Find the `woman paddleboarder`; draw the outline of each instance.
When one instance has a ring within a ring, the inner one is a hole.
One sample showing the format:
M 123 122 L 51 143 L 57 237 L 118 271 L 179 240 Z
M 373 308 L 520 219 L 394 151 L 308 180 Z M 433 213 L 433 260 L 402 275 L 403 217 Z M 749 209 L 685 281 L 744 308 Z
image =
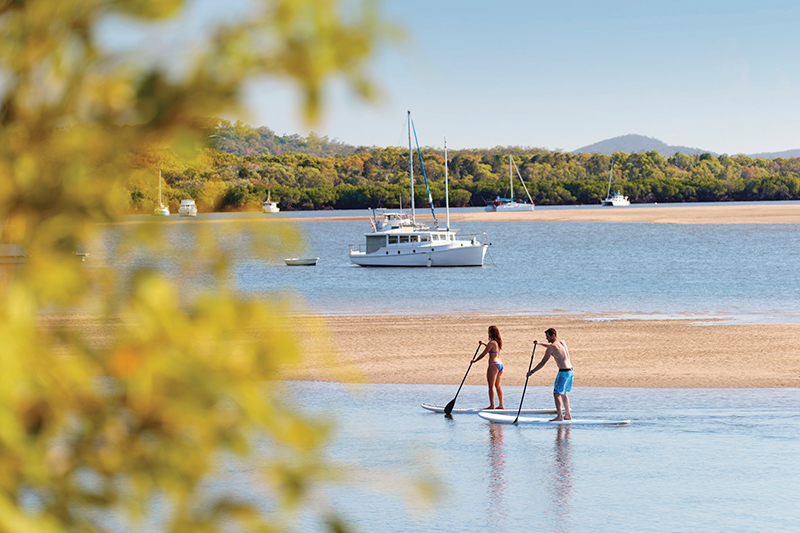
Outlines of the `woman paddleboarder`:
M 498 402 L 497 409 L 504 409 L 503 398 L 503 392 L 501 386 L 501 381 L 503 370 L 503 364 L 500 359 L 500 352 L 502 348 L 502 340 L 497 326 L 490 326 L 488 330 L 489 343 L 485 343 L 479 340 L 479 344 L 485 345 L 485 350 L 472 362 L 477 362 L 488 354 L 488 358 L 487 379 L 490 404 L 487 409 L 495 409 L 494 405 L 495 401 L 495 390 L 497 394 Z

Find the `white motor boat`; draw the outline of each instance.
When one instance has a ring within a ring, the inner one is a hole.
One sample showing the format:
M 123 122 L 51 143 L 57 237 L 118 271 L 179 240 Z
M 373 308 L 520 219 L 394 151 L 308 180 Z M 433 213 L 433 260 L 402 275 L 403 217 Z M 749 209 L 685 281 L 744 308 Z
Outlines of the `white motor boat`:
M 179 209 L 179 216 L 197 216 L 197 208 L 194 199 L 185 199 L 181 201 Z
M 170 212 L 168 206 L 164 205 L 162 201 L 161 194 L 161 172 L 159 169 L 159 199 L 158 197 L 159 206 L 154 209 L 154 215 L 159 216 L 169 216 Z
M 268 196 L 267 200 L 263 202 L 262 207 L 262 213 L 278 213 L 280 210 L 276 202 L 271 201 L 271 192 L 268 192 Z
M 490 212 L 495 212 L 499 211 L 503 212 L 514 211 L 534 211 L 534 204 L 518 169 L 516 169 L 520 180 L 528 196 L 530 203 L 524 202 L 518 202 L 514 199 L 513 188 L 513 177 L 512 168 L 516 168 L 513 157 L 509 155 L 509 171 L 510 193 L 510 198 L 502 198 L 498 196 L 494 201 L 489 202 L 486 206 L 485 211 Z
M 413 122 L 409 111 L 408 115 L 409 133 L 409 161 L 411 192 L 411 215 L 396 212 L 374 211 L 371 220 L 372 232 L 365 234 L 365 244 L 350 246 L 349 260 L 361 266 L 412 267 L 429 267 L 482 266 L 489 242 L 486 234 L 467 236 L 457 236 L 457 230 L 450 229 L 449 218 L 449 195 L 447 185 L 447 151 L 445 138 L 445 174 L 447 214 L 447 228 L 431 227 L 416 222 L 414 205 L 412 152 L 411 147 L 411 134 Z M 430 192 L 428 194 L 433 214 L 433 204 Z
M 612 195 L 610 193 L 611 186 L 613 174 L 613 167 L 614 163 L 613 159 L 612 159 L 607 196 L 604 200 L 601 200 L 601 206 L 613 206 L 617 207 L 622 206 L 629 206 L 630 204 L 629 197 L 621 195 L 619 191 Z

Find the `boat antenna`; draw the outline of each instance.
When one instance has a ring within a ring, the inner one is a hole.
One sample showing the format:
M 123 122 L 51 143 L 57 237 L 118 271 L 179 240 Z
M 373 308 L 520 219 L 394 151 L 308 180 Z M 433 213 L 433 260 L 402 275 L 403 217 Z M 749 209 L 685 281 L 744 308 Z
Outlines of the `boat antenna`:
M 409 116 L 411 127 L 413 131 L 421 166 L 426 187 L 428 195 L 429 202 L 434 223 L 435 225 L 437 222 L 435 212 L 429 185 L 427 179 L 423 160 L 416 133 L 413 121 L 410 117 L 410 111 Z
M 409 153 L 409 167 L 410 179 L 411 201 L 411 212 L 412 222 L 415 223 L 414 179 L 413 176 L 413 160 L 411 138 L 411 130 L 412 126 L 411 117 L 411 113 L 409 109 L 408 114 L 408 131 Z
M 446 223 L 447 231 L 450 232 L 450 222 L 449 199 L 448 176 L 448 161 L 447 152 L 446 135 L 444 138 L 444 146 L 445 180 L 446 206 Z

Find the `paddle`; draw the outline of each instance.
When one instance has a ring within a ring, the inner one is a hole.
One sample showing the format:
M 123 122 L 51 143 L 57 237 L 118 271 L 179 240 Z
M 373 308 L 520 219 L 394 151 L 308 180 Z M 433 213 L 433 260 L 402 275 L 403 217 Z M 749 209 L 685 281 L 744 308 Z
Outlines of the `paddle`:
M 475 357 L 480 349 L 481 345 L 479 341 L 478 347 L 475 353 L 472 358 L 469 366 L 454 398 L 445 406 L 444 410 L 445 416 L 450 415 L 454 407 L 458 394 L 460 391 L 472 365 L 474 362 Z
M 527 385 L 529 377 L 526 372 L 526 379 L 525 384 L 523 390 L 522 397 L 516 418 L 514 420 L 513 424 L 516 425 L 520 414 L 524 399 L 525 392 Z M 529 366 L 528 372 L 530 372 L 534 358 L 535 350 L 537 345 L 537 341 L 534 341 L 534 345 L 530 361 Z

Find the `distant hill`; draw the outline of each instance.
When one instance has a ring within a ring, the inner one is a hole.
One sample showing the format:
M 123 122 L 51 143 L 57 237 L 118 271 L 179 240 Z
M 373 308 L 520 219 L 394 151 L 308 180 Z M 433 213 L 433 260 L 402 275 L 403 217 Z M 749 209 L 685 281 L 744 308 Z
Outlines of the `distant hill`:
M 692 155 L 707 153 L 716 156 L 720 155 L 704 149 L 669 145 L 657 139 L 640 135 L 632 134 L 612 138 L 574 150 L 573 153 L 595 153 L 607 155 L 611 155 L 615 152 L 622 152 L 626 153 L 643 152 L 654 150 L 667 157 L 677 153 Z M 787 159 L 800 157 L 800 148 L 778 152 L 770 152 L 750 154 L 744 154 L 751 158 L 776 159 L 780 158 Z
M 773 159 L 784 158 L 782 159 L 795 158 L 800 157 L 800 149 L 795 149 L 778 152 L 772 152 L 753 154 L 749 154 L 749 157 L 754 158 Z
M 682 146 L 675 146 L 669 145 L 657 139 L 641 135 L 629 134 L 605 140 L 574 150 L 573 153 L 595 153 L 607 155 L 613 155 L 614 152 L 632 153 L 637 152 L 657 151 L 664 156 L 670 156 L 676 153 L 681 153 L 689 155 L 697 155 L 705 153 L 710 153 L 713 155 L 718 155 L 707 150 Z

